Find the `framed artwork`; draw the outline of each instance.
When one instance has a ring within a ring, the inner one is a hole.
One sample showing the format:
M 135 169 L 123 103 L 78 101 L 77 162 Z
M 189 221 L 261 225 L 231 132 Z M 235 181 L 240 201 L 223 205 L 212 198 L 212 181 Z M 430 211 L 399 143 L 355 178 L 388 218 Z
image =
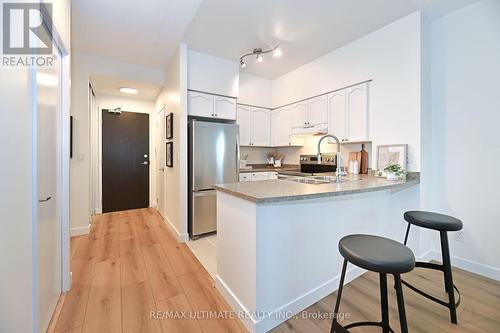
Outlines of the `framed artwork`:
M 166 145 L 166 166 L 169 167 L 173 167 L 173 142 L 167 142 Z
M 407 170 L 407 144 L 395 144 L 393 145 L 381 145 L 377 146 L 377 171 L 383 171 L 388 165 L 393 164 L 398 164 L 405 170 Z
M 172 139 L 173 137 L 173 113 L 169 113 L 166 117 L 166 139 Z

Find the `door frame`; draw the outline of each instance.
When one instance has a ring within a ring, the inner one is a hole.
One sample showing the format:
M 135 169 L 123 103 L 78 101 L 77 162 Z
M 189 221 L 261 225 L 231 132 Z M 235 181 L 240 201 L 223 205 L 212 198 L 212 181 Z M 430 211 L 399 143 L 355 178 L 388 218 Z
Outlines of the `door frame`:
M 156 174 L 160 168 L 165 168 L 166 166 L 161 164 L 164 161 L 160 161 L 158 157 L 159 155 L 158 153 L 159 149 L 162 149 L 162 145 L 158 146 L 158 144 L 161 133 L 158 133 L 159 129 L 158 126 L 155 126 L 154 137 L 154 173 L 155 171 L 154 179 L 155 181 L 154 186 L 154 196 L 155 200 L 154 202 L 154 206 L 163 218 L 165 214 L 159 208 L 158 201 L 155 199 L 158 199 L 158 194 L 160 189 L 158 187 L 158 180 Z M 167 120 L 166 119 L 166 106 L 167 105 L 163 104 L 158 111 L 155 112 L 154 116 L 154 120 L 153 120 L 156 125 L 158 119 L 163 112 L 163 121 Z M 165 200 L 165 170 L 163 173 L 163 202 L 162 207 L 165 208 L 166 201 Z M 164 138 L 161 140 L 164 146 L 167 139 Z

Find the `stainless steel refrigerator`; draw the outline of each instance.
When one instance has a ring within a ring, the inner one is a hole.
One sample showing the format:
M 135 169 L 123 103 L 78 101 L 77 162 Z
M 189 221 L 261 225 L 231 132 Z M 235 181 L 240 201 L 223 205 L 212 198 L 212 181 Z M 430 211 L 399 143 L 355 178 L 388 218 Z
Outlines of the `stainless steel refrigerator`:
M 188 180 L 189 190 L 189 212 L 188 216 L 189 222 L 188 230 L 191 237 L 195 238 L 200 235 L 216 231 L 217 226 L 216 219 L 217 214 L 216 207 L 216 192 L 213 188 L 214 184 L 238 182 L 239 178 L 239 145 L 238 140 L 239 126 L 234 124 L 190 120 L 188 124 L 189 160 L 189 176 Z

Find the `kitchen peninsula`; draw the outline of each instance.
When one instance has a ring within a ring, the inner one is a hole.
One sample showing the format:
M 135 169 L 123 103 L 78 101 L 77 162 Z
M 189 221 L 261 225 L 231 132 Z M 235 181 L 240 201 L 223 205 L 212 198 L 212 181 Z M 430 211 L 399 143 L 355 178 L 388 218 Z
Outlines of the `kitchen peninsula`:
M 402 222 L 402 215 L 404 211 L 419 207 L 419 175 L 409 174 L 406 180 L 390 181 L 370 175 L 359 175 L 351 176 L 339 183 L 302 183 L 283 179 L 257 182 L 245 182 L 216 185 L 217 197 L 218 261 L 216 286 L 236 312 L 241 311 L 247 314 L 243 321 L 251 332 L 265 332 L 321 299 L 337 289 L 342 262 L 337 247 L 338 241 L 347 234 L 359 233 L 374 234 L 401 240 L 404 236 L 406 224 Z M 362 274 L 363 270 L 349 266 L 347 282 Z M 410 238 L 410 246 L 419 239 Z

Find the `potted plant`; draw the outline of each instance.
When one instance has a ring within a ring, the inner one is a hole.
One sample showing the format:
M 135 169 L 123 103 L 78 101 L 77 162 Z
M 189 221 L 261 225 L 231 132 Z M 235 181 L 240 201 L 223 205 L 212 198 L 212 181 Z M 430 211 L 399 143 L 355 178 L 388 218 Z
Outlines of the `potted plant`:
M 398 164 L 391 164 L 387 166 L 384 170 L 386 174 L 386 179 L 389 180 L 396 180 L 403 179 L 406 174 L 405 170 Z

